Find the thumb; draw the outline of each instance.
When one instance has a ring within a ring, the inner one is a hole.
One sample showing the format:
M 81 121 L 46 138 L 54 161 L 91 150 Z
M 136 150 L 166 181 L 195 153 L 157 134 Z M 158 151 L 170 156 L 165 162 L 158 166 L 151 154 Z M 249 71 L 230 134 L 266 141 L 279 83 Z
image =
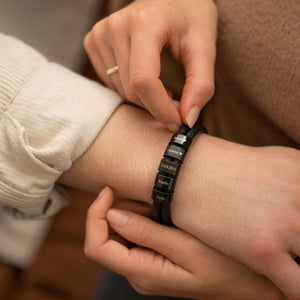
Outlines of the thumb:
M 197 45 L 195 45 L 186 51 L 185 57 L 183 60 L 183 65 L 185 69 L 186 79 L 182 94 L 180 110 L 181 116 L 185 124 L 191 127 L 194 125 L 198 118 L 201 110 L 209 100 L 213 97 L 215 88 L 214 83 L 214 68 L 216 53 L 216 48 L 214 40 L 204 42 L 199 39 Z
M 166 257 L 180 266 L 183 266 L 187 269 L 192 267 L 190 259 L 191 249 L 195 249 L 195 239 L 191 237 L 187 234 L 177 229 L 161 225 L 148 218 L 128 211 L 124 211 L 116 209 L 110 209 L 107 214 L 107 220 L 112 228 L 121 236 L 132 243 L 148 248 Z

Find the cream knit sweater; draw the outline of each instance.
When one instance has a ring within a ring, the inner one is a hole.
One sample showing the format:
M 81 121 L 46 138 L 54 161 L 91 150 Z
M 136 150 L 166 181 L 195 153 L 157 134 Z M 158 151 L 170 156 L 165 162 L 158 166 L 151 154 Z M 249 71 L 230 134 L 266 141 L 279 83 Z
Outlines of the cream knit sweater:
M 26 218 L 46 218 L 52 216 L 68 203 L 68 196 L 64 189 L 54 183 L 58 178 L 90 145 L 113 112 L 122 101 L 117 94 L 98 84 L 73 73 L 61 66 L 47 61 L 42 55 L 20 41 L 0 33 L 0 209 L 0 258 L 6 261 L 22 267 L 26 266 L 31 260 L 50 221 L 44 221 L 22 220 Z

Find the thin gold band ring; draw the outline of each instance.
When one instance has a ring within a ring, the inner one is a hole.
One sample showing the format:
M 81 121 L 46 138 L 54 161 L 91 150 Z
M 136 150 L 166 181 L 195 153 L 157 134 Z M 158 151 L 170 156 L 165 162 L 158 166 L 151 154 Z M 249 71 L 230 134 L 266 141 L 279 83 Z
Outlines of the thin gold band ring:
M 119 71 L 119 66 L 117 65 L 115 66 L 110 68 L 106 70 L 106 74 L 109 75 L 111 75 Z

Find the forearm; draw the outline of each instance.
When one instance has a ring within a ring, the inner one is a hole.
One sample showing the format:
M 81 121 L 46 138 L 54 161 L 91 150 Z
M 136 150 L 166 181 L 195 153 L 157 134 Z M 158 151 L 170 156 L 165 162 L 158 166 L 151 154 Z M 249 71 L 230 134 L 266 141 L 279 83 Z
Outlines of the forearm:
M 177 180 L 172 207 L 172 217 L 175 224 L 201 238 L 211 239 L 214 231 L 230 230 L 230 228 L 220 228 L 220 222 L 211 222 L 215 216 L 222 216 L 225 224 L 230 224 L 235 227 L 234 222 L 226 219 L 231 217 L 231 213 L 223 213 L 227 209 L 233 207 L 237 215 L 240 208 L 241 198 L 246 202 L 250 197 L 258 197 L 262 194 L 267 194 L 271 197 L 279 197 L 274 189 L 274 196 L 264 185 L 258 186 L 256 182 L 270 175 L 274 169 L 269 170 L 261 167 L 270 157 L 269 153 L 264 154 L 264 149 L 249 147 L 230 142 L 204 134 L 196 136 L 187 154 Z M 112 116 L 89 149 L 75 162 L 69 171 L 65 172 L 60 179 L 61 183 L 77 187 L 97 193 L 105 185 L 110 185 L 119 196 L 151 203 L 151 194 L 159 163 L 172 134 L 164 128 L 146 112 L 138 108 L 123 104 Z M 292 149 L 284 148 L 287 153 L 299 157 L 298 151 Z M 282 147 L 278 147 L 272 151 L 276 162 L 276 155 Z M 294 162 L 288 157 L 287 159 L 292 168 L 296 172 Z M 252 194 L 247 196 L 247 190 L 251 190 Z M 268 164 L 274 164 L 272 159 Z M 295 184 L 298 178 L 294 178 Z
M 105 185 L 109 185 L 115 190 L 116 194 L 122 197 L 139 200 L 145 202 L 152 203 L 151 194 L 159 163 L 161 159 L 172 134 L 155 120 L 145 111 L 135 107 L 127 105 L 122 105 L 112 116 L 89 149 L 85 152 L 59 180 L 61 183 L 97 193 Z M 222 143 L 223 149 L 229 143 L 207 135 L 199 135 L 195 139 L 187 154 L 183 165 L 180 172 L 174 195 L 174 202 L 184 202 L 187 197 L 199 197 L 199 184 L 205 186 L 206 182 L 202 180 L 209 161 L 214 161 L 219 154 L 216 152 L 221 152 L 219 143 Z M 197 189 L 192 189 L 197 186 Z
M 114 189 L 117 195 L 127 198 L 135 199 L 151 203 L 151 192 L 153 185 L 159 162 L 168 141 L 172 134 L 156 121 L 146 112 L 138 108 L 127 105 L 122 105 L 116 111 L 109 120 L 94 142 L 84 154 L 74 163 L 70 169 L 61 176 L 59 182 L 93 192 L 98 193 L 104 185 L 109 185 Z
M 122 105 L 113 115 L 92 145 L 73 165 L 60 179 L 61 183 L 71 185 L 97 193 L 105 185 L 110 185 L 120 196 L 151 203 L 151 193 L 158 166 L 172 133 L 165 129 L 146 112 L 138 108 L 126 105 Z M 223 188 L 218 192 L 215 188 L 215 180 L 220 182 L 233 179 L 223 176 L 232 160 L 236 159 L 238 149 L 242 153 L 250 149 L 247 147 L 228 142 L 202 133 L 195 138 L 186 157 L 177 181 L 172 208 L 172 219 L 177 226 L 186 230 L 192 230 L 193 234 L 205 235 L 198 227 L 203 225 L 206 230 L 211 224 L 212 230 L 217 226 L 210 220 L 214 220 L 214 209 L 218 214 L 218 209 L 215 204 L 216 202 L 209 197 L 215 192 L 221 200 L 221 193 L 227 191 Z M 256 288 L 263 294 L 274 295 L 278 293 L 273 285 L 272 285 L 262 277 L 257 277 Z

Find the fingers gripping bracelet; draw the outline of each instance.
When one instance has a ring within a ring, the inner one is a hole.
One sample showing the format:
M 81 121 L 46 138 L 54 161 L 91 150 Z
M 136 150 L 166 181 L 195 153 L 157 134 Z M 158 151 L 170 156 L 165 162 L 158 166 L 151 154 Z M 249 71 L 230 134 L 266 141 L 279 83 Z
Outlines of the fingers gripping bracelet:
M 194 137 L 200 132 L 207 133 L 207 131 L 205 127 L 197 122 L 191 129 L 186 125 L 182 126 L 177 133 L 173 135 L 167 147 L 159 166 L 152 193 L 153 205 L 153 219 L 159 223 L 171 226 L 173 225 L 170 213 L 170 205 L 172 200 L 177 177 L 184 159 L 186 153 Z

